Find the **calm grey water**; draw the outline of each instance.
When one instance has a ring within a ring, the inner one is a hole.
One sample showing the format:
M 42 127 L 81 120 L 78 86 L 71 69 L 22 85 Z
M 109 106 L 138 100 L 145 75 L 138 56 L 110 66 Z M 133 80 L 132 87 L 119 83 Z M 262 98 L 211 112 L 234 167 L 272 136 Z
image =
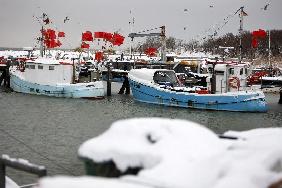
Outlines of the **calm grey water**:
M 72 175 L 84 175 L 84 170 L 83 163 L 77 158 L 77 148 L 87 139 L 97 136 L 109 128 L 112 122 L 121 119 L 136 117 L 159 117 L 184 119 L 200 123 L 217 133 L 221 133 L 228 130 L 245 130 L 263 127 L 282 127 L 282 105 L 277 104 L 279 98 L 278 94 L 266 94 L 269 110 L 267 113 L 249 113 L 227 112 L 208 111 L 177 108 L 146 104 L 134 101 L 132 96 L 120 95 L 117 94 L 120 85 L 114 85 L 113 95 L 103 100 L 90 100 L 78 99 L 56 98 L 23 94 L 13 92 L 9 93 L 5 92 L 0 87 L 0 154 L 7 154 L 13 157 L 18 157 L 26 159 L 34 163 L 46 166 L 49 175 L 61 174 Z M 24 184 L 32 183 L 36 180 L 36 176 L 31 176 L 24 173 L 20 173 L 8 168 L 8 175 L 21 185 Z

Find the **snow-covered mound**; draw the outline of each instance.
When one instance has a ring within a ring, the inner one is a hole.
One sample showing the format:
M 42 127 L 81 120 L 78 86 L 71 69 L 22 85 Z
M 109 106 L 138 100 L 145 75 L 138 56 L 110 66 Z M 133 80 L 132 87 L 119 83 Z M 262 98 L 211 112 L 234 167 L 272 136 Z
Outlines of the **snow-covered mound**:
M 239 138 L 238 140 L 231 140 L 221 139 L 211 131 L 204 127 L 192 122 L 181 120 L 177 120 L 153 118 L 142 118 L 138 119 L 123 120 L 115 122 L 108 131 L 93 139 L 86 141 L 79 149 L 79 156 L 90 159 L 96 162 L 103 162 L 111 160 L 114 162 L 119 170 L 124 171 L 130 167 L 143 167 L 136 176 L 130 175 L 123 176 L 121 179 L 140 182 L 156 187 L 181 187 L 204 188 L 208 187 L 213 188 L 236 188 L 240 187 L 257 188 L 266 188 L 271 184 L 282 179 L 282 128 L 277 128 L 259 129 L 243 132 L 228 132 L 224 134 L 227 136 L 235 136 Z
M 68 177 L 61 176 L 57 177 L 50 177 L 44 178 L 40 180 L 38 186 L 34 187 L 37 188 L 150 188 L 150 186 L 143 185 L 134 183 L 135 182 L 129 182 L 124 180 L 118 179 L 94 178 L 96 177 Z

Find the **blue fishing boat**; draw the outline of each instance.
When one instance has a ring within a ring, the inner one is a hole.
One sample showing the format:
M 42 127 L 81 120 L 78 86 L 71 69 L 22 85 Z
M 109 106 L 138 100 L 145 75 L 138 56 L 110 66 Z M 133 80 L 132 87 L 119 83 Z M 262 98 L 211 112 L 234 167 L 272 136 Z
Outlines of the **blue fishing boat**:
M 76 83 L 77 78 L 76 77 L 74 63 L 50 58 L 40 58 L 33 60 L 28 60 L 10 68 L 10 86 L 13 90 L 17 92 L 58 97 L 82 98 L 97 99 L 104 98 L 105 94 L 104 87 L 102 81 L 89 82 L 85 83 Z
M 134 99 L 141 102 L 170 106 L 190 108 L 200 109 L 229 111 L 252 112 L 267 112 L 267 106 L 265 101 L 265 97 L 262 91 L 245 90 L 246 87 L 240 87 L 239 81 L 241 80 L 231 74 L 237 73 L 236 68 L 243 78 L 244 70 L 241 65 L 232 66 L 228 65 L 219 65 L 215 67 L 215 71 L 217 80 L 221 77 L 219 84 L 216 84 L 216 93 L 211 94 L 210 90 L 202 87 L 195 87 L 191 88 L 183 87 L 178 80 L 174 71 L 173 70 L 159 69 L 134 69 L 129 72 L 129 79 L 130 85 Z M 211 82 L 208 82 L 208 88 L 210 88 L 209 86 Z M 227 68 L 224 71 L 223 67 Z M 224 80 L 225 77 L 228 80 Z

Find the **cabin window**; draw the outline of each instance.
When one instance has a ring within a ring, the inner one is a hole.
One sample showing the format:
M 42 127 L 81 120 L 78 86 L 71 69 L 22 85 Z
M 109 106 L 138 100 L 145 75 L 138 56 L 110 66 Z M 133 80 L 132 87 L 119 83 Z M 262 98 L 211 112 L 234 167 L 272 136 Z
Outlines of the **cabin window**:
M 35 65 L 29 65 L 30 70 L 31 69 L 35 69 Z
M 245 69 L 245 74 L 249 73 L 248 72 L 248 69 L 246 67 Z
M 162 85 L 167 85 L 167 84 L 171 86 L 177 86 L 179 85 L 178 82 L 177 78 L 174 72 L 172 71 L 158 71 L 154 74 L 153 78 L 154 82 L 159 84 Z
M 240 70 L 240 75 L 243 75 L 244 71 L 244 69 L 242 67 Z
M 28 69 L 29 69 L 29 65 L 25 65 L 25 68 Z
M 42 65 L 38 65 L 38 69 L 43 69 L 43 66 Z
M 215 71 L 215 74 L 218 75 L 224 75 L 224 71 Z
M 234 68 L 230 68 L 229 70 L 229 74 L 232 75 L 234 75 Z
M 49 70 L 55 70 L 55 67 L 53 66 L 49 66 Z

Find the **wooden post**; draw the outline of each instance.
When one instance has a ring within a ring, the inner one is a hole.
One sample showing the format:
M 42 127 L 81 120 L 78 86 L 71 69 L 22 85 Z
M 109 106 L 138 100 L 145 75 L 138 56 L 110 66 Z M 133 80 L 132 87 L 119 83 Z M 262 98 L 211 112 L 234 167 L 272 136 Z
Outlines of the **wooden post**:
M 110 62 L 108 62 L 107 67 L 107 96 L 111 96 L 111 86 L 110 73 L 111 75 L 110 66 Z
M 215 70 L 215 66 L 217 62 L 217 58 L 215 64 L 213 61 L 213 70 L 211 84 L 211 94 L 215 94 L 216 92 L 216 77 Z
M 278 104 L 282 104 L 282 87 L 280 90 L 280 98 Z
M 5 175 L 6 177 L 5 173 L 6 175 L 6 170 L 5 165 L 1 160 L 0 163 L 0 188 L 5 188 L 6 182 Z
M 72 59 L 73 61 L 72 67 L 73 69 L 73 73 L 72 82 L 74 85 L 75 81 L 75 67 L 74 58 Z

